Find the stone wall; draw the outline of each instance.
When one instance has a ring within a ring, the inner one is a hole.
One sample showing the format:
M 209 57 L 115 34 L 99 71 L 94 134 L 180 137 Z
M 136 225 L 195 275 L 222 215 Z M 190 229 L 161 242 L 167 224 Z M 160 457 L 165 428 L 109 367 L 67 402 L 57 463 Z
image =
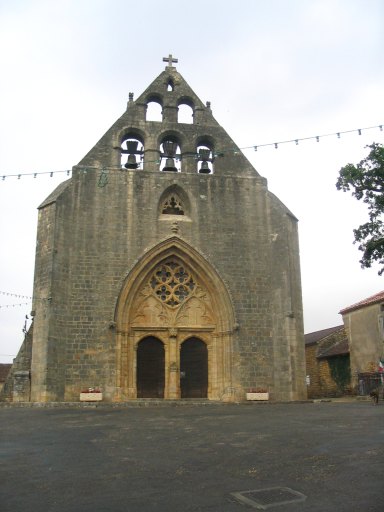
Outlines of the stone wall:
M 322 390 L 320 376 L 319 362 L 317 358 L 318 344 L 313 344 L 306 347 L 305 351 L 306 353 L 306 374 L 309 378 L 309 385 L 307 386 L 308 398 L 316 398 L 322 396 Z

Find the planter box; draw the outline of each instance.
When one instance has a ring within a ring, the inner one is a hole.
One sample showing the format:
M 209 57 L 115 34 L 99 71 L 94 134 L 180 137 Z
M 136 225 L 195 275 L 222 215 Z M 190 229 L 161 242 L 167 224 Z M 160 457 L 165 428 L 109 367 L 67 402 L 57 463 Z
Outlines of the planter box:
M 102 399 L 102 393 L 80 393 L 80 401 L 101 401 Z
M 247 400 L 262 401 L 268 401 L 269 399 L 269 393 L 267 392 L 252 392 L 250 393 L 246 393 L 246 398 Z

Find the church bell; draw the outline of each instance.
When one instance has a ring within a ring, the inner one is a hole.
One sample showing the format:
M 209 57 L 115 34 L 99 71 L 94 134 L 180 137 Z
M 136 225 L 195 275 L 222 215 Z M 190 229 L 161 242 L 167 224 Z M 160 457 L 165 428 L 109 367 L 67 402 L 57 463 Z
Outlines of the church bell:
M 209 167 L 208 161 L 210 161 L 210 150 L 208 149 L 199 149 L 199 159 L 202 163 L 201 162 L 201 167 L 198 172 L 202 174 L 209 174 L 211 173 L 211 169 Z
M 210 169 L 207 161 L 203 161 L 200 170 L 199 168 L 199 173 L 205 174 L 209 174 L 211 171 Z
M 133 141 L 128 140 L 126 143 L 127 145 L 127 150 L 128 156 L 127 163 L 123 166 L 127 169 L 137 169 L 138 167 L 137 160 L 136 162 L 136 157 L 138 142 L 133 140 Z
M 169 141 L 165 141 L 164 143 L 163 141 L 163 149 L 164 153 L 162 156 L 166 157 L 166 161 L 165 166 L 162 170 L 166 172 L 177 172 L 177 169 L 175 165 L 174 157 L 175 157 L 178 145 L 176 142 Z

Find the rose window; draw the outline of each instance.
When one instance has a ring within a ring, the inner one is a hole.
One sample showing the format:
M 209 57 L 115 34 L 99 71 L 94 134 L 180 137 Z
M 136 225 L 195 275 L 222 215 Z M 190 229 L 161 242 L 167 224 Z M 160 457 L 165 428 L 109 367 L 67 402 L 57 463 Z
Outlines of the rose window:
M 171 260 L 169 260 L 157 267 L 150 280 L 150 284 L 156 296 L 163 302 L 171 306 L 176 306 L 180 304 L 191 294 L 195 287 L 195 283 L 189 271 L 181 264 Z

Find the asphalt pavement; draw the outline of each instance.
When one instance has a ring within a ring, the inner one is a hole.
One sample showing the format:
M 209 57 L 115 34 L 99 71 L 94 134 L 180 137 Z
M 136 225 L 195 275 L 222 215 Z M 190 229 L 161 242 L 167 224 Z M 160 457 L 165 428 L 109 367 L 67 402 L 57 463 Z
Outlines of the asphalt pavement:
M 98 408 L 1 408 L 0 458 L 0 512 L 24 512 L 31 510 L 42 512 L 242 512 L 267 509 L 271 512 L 384 512 L 384 405 L 375 406 L 365 401 L 289 404 L 252 404 L 201 405 Z

